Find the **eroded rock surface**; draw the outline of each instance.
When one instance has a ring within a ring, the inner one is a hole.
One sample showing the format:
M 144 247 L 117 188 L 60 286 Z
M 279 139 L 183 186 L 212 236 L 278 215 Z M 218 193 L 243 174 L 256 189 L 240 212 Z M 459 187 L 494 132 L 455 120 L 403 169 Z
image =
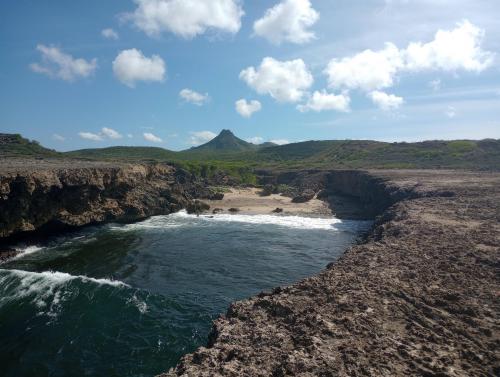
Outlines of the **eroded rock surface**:
M 357 173 L 344 172 L 332 178 L 340 192 L 343 185 L 350 188 L 350 195 L 365 195 L 360 199 L 384 201 L 385 209 L 378 218 L 373 232 L 366 243 L 351 247 L 344 256 L 321 273 L 296 284 L 232 304 L 225 315 L 216 320 L 207 345 L 184 357 L 178 365 L 163 376 L 488 376 L 500 375 L 498 355 L 500 318 L 500 174 L 455 172 L 399 171 L 391 172 Z
M 208 195 L 206 188 L 197 184 L 191 174 L 168 165 L 156 164 L 126 164 L 74 161 L 29 161 L 5 160 L 0 167 L 0 238 L 33 231 L 48 231 L 110 221 L 118 221 L 127 222 L 139 220 L 153 215 L 166 214 L 185 208 L 195 197 Z

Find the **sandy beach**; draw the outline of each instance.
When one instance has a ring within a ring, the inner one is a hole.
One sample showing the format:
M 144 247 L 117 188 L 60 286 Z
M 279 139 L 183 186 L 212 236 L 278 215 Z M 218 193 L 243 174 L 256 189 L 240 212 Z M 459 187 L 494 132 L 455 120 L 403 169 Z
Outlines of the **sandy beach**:
M 223 200 L 210 200 L 206 201 L 210 206 L 210 211 L 219 208 L 226 212 L 231 208 L 235 208 L 239 209 L 238 213 L 245 214 L 272 214 L 277 207 L 284 210 L 280 214 L 287 215 L 294 215 L 318 217 L 327 217 L 332 216 L 332 212 L 326 203 L 320 200 L 315 198 L 305 203 L 293 203 L 291 198 L 275 194 L 268 196 L 260 196 L 259 193 L 261 190 L 257 188 L 232 188 L 230 191 L 225 193 Z

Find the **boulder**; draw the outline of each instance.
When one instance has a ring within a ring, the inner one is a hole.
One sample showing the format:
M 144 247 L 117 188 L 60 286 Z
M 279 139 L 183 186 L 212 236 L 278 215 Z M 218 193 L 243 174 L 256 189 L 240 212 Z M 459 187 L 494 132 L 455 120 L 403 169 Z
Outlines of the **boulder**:
M 293 203 L 304 203 L 309 201 L 314 198 L 315 194 L 315 193 L 313 190 L 307 189 L 297 196 L 295 196 L 292 200 Z

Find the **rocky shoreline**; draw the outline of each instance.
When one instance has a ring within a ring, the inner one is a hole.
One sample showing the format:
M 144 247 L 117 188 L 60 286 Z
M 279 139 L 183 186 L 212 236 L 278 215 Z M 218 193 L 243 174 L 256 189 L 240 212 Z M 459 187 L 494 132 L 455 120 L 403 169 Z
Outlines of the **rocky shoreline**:
M 283 287 L 231 305 L 226 314 L 215 321 L 207 346 L 183 357 L 179 364 L 163 376 L 387 376 L 404 375 L 427 376 L 492 376 L 500 374 L 498 351 L 500 344 L 500 174 L 450 171 L 351 171 L 310 171 L 258 172 L 262 185 L 288 185 L 299 192 L 314 191 L 341 218 L 377 217 L 374 229 L 364 243 L 351 247 L 343 257 L 319 274 L 288 287 Z M 11 257 L 16 251 L 7 247 L 10 241 L 37 234 L 43 237 L 53 232 L 104 222 L 132 222 L 148 217 L 197 206 L 197 199 L 220 199 L 206 185 L 187 172 L 165 164 L 130 164 L 80 161 L 38 161 L 8 160 L 0 166 L 0 249 L 6 244 L 4 257 Z
M 379 213 L 374 230 L 365 243 L 352 247 L 344 256 L 321 273 L 291 286 L 232 304 L 225 315 L 215 321 L 207 346 L 183 357 L 178 366 L 162 376 L 443 376 L 494 376 L 500 373 L 498 354 L 500 342 L 500 304 L 498 299 L 500 283 L 500 174 L 472 173 L 447 171 L 378 171 L 374 172 L 334 172 L 326 177 L 329 187 L 341 195 L 356 196 L 371 210 Z
M 50 234 L 73 229 L 83 226 L 109 222 L 134 222 L 151 216 L 168 214 L 187 207 L 194 202 L 195 198 L 209 199 L 217 196 L 203 182 L 199 182 L 193 175 L 186 171 L 166 164 L 134 164 L 95 162 L 71 160 L 26 160 L 6 159 L 0 167 L 0 245 L 9 255 L 13 251 L 5 248 L 14 241 L 34 237 L 43 238 Z

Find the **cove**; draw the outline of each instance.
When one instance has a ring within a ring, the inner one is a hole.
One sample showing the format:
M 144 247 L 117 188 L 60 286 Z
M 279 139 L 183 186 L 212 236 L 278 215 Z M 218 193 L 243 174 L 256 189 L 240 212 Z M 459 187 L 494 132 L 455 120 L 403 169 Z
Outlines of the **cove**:
M 0 360 L 5 376 L 28 376 L 33 375 L 62 376 L 66 375 L 151 376 L 164 371 L 175 365 L 181 356 L 206 343 L 212 320 L 224 313 L 231 302 L 247 298 L 262 291 L 293 283 L 318 272 L 341 255 L 371 223 L 364 221 L 350 221 L 333 218 L 312 218 L 292 216 L 240 215 L 193 216 L 181 213 L 154 217 L 138 223 L 125 225 L 111 224 L 83 229 L 70 235 L 54 238 L 45 244 L 27 248 L 18 256 L 0 266 Z

